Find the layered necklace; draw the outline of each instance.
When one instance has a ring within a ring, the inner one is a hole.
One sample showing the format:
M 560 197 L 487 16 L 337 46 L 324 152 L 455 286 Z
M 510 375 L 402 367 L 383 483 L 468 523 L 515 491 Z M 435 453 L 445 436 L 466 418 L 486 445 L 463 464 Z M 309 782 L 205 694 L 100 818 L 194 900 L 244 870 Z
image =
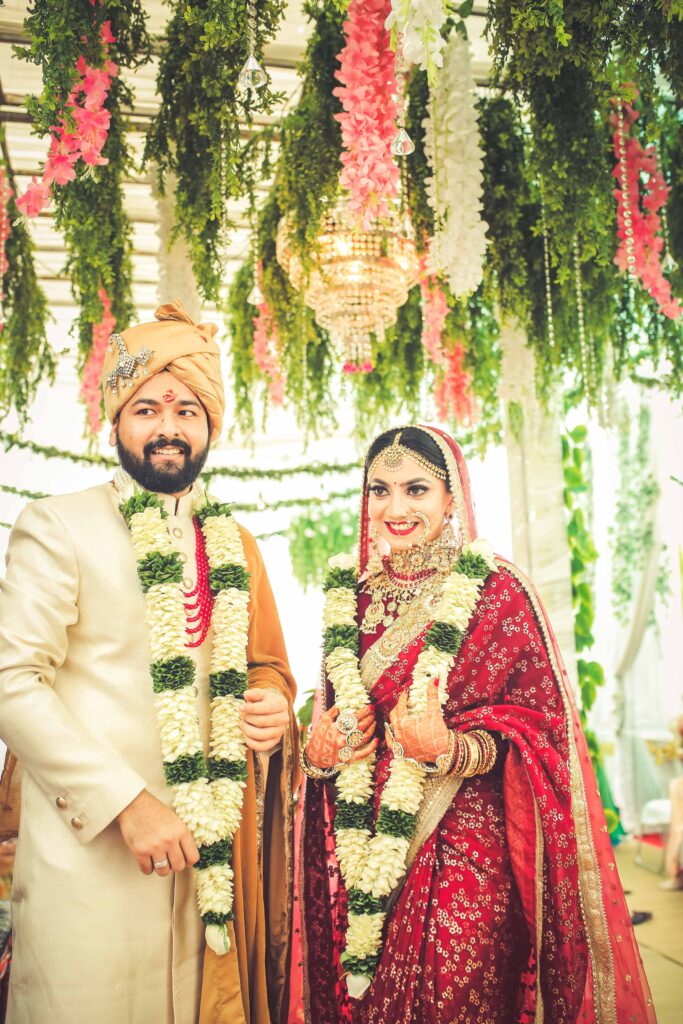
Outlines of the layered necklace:
M 360 762 L 342 765 L 336 783 L 335 850 L 348 896 L 348 921 L 345 947 L 341 960 L 347 974 L 347 985 L 350 995 L 360 997 L 371 983 L 382 952 L 384 926 L 390 897 L 405 875 L 407 856 L 415 830 L 427 775 L 425 768 L 415 761 L 395 754 L 392 758 L 389 775 L 381 795 L 378 816 L 374 822 L 374 754 Z M 439 592 L 421 653 L 416 662 L 408 693 L 408 707 L 414 714 L 427 710 L 428 688 L 437 679 L 441 706 L 448 700 L 448 678 L 478 602 L 482 584 L 496 568 L 489 544 L 474 540 L 436 574 L 430 567 L 431 579 L 437 574 Z M 371 700 L 362 678 L 359 656 L 359 628 L 356 621 L 359 580 L 352 556 L 340 556 L 330 561 L 330 569 L 325 582 L 324 635 L 325 667 L 341 717 L 350 722 Z
M 396 618 L 406 614 L 417 598 L 435 592 L 444 578 L 449 572 L 458 552 L 457 542 L 451 531 L 444 530 L 439 537 L 425 545 L 396 552 L 382 559 L 380 570 L 368 577 L 363 586 L 364 591 L 370 595 L 371 599 L 364 615 L 360 628 L 365 635 L 375 633 L 379 624 L 389 627 Z
M 246 747 L 240 725 L 240 710 L 247 685 L 247 657 L 249 582 L 246 559 L 238 527 L 227 505 L 211 501 L 195 483 L 194 517 L 198 552 L 198 586 L 189 594 L 182 590 L 183 565 L 166 523 L 168 515 L 156 494 L 136 489 L 119 507 L 129 529 L 137 560 L 137 572 L 145 596 L 151 658 L 150 668 L 166 782 L 173 789 L 175 811 L 192 832 L 201 856 L 195 868 L 199 909 L 205 926 L 207 944 L 219 955 L 230 950 L 227 923 L 233 916 L 234 878 L 232 866 L 232 840 L 240 824 L 247 776 Z M 198 714 L 195 664 L 187 650 L 203 641 L 211 625 L 213 632 L 209 677 L 211 717 L 209 755 L 205 757 Z M 122 479 L 116 479 L 117 489 L 127 488 Z

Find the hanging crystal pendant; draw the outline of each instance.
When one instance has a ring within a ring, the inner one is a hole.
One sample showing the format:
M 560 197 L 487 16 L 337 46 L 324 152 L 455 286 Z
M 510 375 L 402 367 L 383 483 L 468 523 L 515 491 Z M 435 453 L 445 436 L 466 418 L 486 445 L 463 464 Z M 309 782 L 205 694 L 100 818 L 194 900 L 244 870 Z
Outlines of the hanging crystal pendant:
M 252 305 L 257 306 L 263 305 L 264 297 L 258 283 L 255 283 L 247 298 L 247 302 Z
M 391 144 L 391 151 L 394 156 L 406 156 L 414 152 L 415 146 L 413 142 L 404 127 L 400 126 L 398 131 Z
M 238 79 L 237 90 L 240 95 L 245 98 L 249 97 L 255 90 L 263 87 L 268 80 L 267 75 L 263 68 L 257 60 L 253 53 L 251 53 L 240 72 Z

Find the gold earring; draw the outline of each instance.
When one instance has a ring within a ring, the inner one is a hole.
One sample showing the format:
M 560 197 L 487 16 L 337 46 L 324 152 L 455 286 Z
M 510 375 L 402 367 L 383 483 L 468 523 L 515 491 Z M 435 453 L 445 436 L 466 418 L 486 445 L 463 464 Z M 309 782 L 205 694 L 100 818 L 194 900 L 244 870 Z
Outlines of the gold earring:
M 375 576 L 383 570 L 383 564 L 379 549 L 377 528 L 371 522 L 369 530 L 369 536 L 370 540 L 369 547 L 369 556 L 367 566 L 368 573 Z

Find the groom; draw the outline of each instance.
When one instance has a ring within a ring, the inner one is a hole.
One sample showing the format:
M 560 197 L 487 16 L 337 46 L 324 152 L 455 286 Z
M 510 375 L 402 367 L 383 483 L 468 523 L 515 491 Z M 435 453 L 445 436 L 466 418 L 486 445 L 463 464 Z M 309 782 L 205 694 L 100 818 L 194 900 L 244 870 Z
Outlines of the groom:
M 190 716 L 198 719 L 198 743 L 215 764 L 221 738 L 213 729 L 208 680 L 216 636 L 230 654 L 239 638 L 238 620 L 211 618 L 218 601 L 208 582 L 209 539 L 194 511 L 203 494 L 197 478 L 223 423 L 224 397 L 214 325 L 195 325 L 177 302 L 157 309 L 155 322 L 141 324 L 111 338 L 102 376 L 105 407 L 121 465 L 114 481 L 78 493 L 41 500 L 25 507 L 12 532 L 0 598 L 0 734 L 24 768 L 20 833 L 12 898 L 14 945 L 7 1024 L 96 1022 L 100 1024 L 276 1024 L 283 1004 L 290 911 L 291 806 L 297 736 L 291 703 L 295 692 L 271 589 L 255 540 L 240 526 L 236 541 L 249 573 L 243 628 L 248 684 L 239 725 L 248 749 L 242 821 L 232 843 L 232 918 L 226 929 L 231 951 L 220 956 L 207 948 L 195 891 L 200 840 L 213 826 L 200 805 L 192 830 L 173 809 L 172 743 L 186 735 Z M 167 539 L 182 563 L 181 605 L 161 601 L 150 631 L 150 605 L 137 574 L 143 540 L 132 537 L 119 506 L 141 489 L 155 494 L 166 515 Z M 160 732 L 150 665 L 171 639 L 194 665 L 194 696 Z M 184 602 L 181 627 L 172 616 Z

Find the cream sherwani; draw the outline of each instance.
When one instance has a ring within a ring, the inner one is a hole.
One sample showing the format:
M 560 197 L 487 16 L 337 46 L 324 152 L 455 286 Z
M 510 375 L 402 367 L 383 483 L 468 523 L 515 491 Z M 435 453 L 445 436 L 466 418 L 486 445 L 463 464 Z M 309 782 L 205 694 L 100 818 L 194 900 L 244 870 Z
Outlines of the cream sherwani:
M 24 766 L 20 831 L 12 903 L 14 944 L 8 1024 L 192 1024 L 198 1019 L 204 942 L 191 870 L 164 878 L 143 875 L 121 837 L 115 817 L 144 787 L 169 805 L 172 797 L 164 779 L 149 670 L 150 659 L 144 597 L 136 575 L 136 563 L 128 529 L 118 511 L 119 496 L 110 483 L 75 494 L 46 499 L 29 505 L 20 515 L 9 542 L 7 578 L 0 594 L 0 734 Z M 169 527 L 185 562 L 187 590 L 196 580 L 192 495 L 180 499 L 164 498 Z M 207 680 L 211 633 L 202 647 L 191 652 L 197 665 L 198 705 L 205 734 L 208 727 Z M 259 610 L 251 608 L 250 634 Z

